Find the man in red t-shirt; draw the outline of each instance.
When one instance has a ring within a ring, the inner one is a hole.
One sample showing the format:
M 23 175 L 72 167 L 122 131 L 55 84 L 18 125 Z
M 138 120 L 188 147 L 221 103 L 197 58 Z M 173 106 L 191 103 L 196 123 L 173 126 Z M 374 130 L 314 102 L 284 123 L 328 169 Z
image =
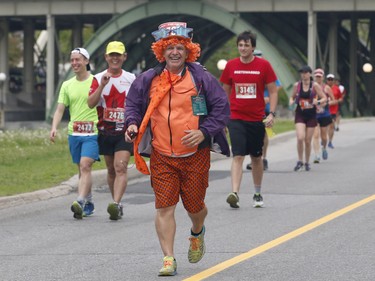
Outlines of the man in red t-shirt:
M 237 38 L 237 46 L 240 56 L 237 58 L 228 61 L 220 79 L 229 98 L 231 112 L 230 121 L 228 125 L 232 148 L 233 158 L 231 170 L 232 182 L 232 191 L 227 198 L 227 202 L 233 208 L 239 208 L 239 199 L 238 195 L 240 187 L 243 171 L 243 163 L 245 156 L 250 154 L 252 166 L 252 173 L 255 192 L 253 199 L 254 202 L 253 207 L 263 207 L 263 199 L 260 193 L 263 175 L 262 149 L 265 132 L 265 127 L 272 127 L 273 125 L 277 103 L 277 87 L 275 82 L 277 78 L 271 64 L 266 60 L 253 55 L 256 45 L 256 34 L 247 31 L 240 34 Z M 269 91 L 270 107 L 270 114 L 264 119 L 265 104 L 264 99 L 264 91 L 266 87 Z
M 328 74 L 326 78 L 327 78 L 327 83 L 331 88 L 335 100 L 330 100 L 329 103 L 329 108 L 332 119 L 333 122 L 329 125 L 328 132 L 329 141 L 328 143 L 328 147 L 333 149 L 334 147 L 332 143 L 333 138 L 335 129 L 336 118 L 338 113 L 339 107 L 339 103 L 341 103 L 343 98 L 342 94 L 339 88 L 334 81 L 335 77 L 333 74 Z

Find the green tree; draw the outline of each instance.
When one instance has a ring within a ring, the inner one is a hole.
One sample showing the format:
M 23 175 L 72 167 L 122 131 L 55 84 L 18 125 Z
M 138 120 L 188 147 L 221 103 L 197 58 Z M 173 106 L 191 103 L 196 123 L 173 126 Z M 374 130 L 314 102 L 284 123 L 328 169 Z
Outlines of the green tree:
M 8 42 L 9 56 L 9 66 L 10 68 L 14 68 L 18 66 L 18 65 L 22 60 L 22 39 L 21 34 L 17 32 L 18 33 L 9 33 L 9 38 L 8 36 L 9 44 Z
M 232 38 L 228 40 L 225 44 L 210 57 L 205 64 L 205 66 L 215 77 L 219 78 L 221 74 L 221 72 L 217 67 L 217 62 L 221 59 L 229 60 L 234 58 L 238 56 L 238 51 L 236 47 L 236 36 L 233 36 Z

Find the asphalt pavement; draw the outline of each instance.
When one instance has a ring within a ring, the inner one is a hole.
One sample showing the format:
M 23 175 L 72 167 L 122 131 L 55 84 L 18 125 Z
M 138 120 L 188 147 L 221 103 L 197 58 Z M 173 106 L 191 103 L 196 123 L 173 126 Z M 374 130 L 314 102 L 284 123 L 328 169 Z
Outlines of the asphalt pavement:
M 210 181 L 206 201 L 209 212 L 206 222 L 206 254 L 200 263 L 190 264 L 187 260 L 187 255 L 190 221 L 179 202 L 176 211 L 177 229 L 175 243 L 175 255 L 178 266 L 178 274 L 168 279 L 179 280 L 213 280 L 302 281 L 308 280 L 330 281 L 375 280 L 375 244 L 373 240 L 375 208 L 374 182 L 375 162 L 375 118 L 361 118 L 353 120 L 344 120 L 334 139 L 335 148 L 329 150 L 328 160 L 312 165 L 311 171 L 293 172 L 297 160 L 296 143 L 294 132 L 278 135 L 271 140 L 268 154 L 269 170 L 265 172 L 262 191 L 266 207 L 254 209 L 252 205 L 253 190 L 251 172 L 244 170 L 239 209 L 231 209 L 225 201 L 227 195 L 230 191 L 230 158 L 217 157 L 211 162 Z M 0 221 L 0 280 L 12 281 L 75 280 L 161 280 L 156 274 L 161 266 L 162 255 L 154 227 L 155 210 L 153 196 L 148 177 L 141 176 L 134 169 L 130 169 L 131 178 L 124 198 L 124 219 L 114 222 L 109 220 L 106 207 L 110 200 L 110 194 L 105 183 L 105 171 L 95 172 L 94 196 L 96 211 L 92 217 L 75 221 L 69 208 L 76 195 L 76 178 L 45 191 L 5 199 L 1 198 Z

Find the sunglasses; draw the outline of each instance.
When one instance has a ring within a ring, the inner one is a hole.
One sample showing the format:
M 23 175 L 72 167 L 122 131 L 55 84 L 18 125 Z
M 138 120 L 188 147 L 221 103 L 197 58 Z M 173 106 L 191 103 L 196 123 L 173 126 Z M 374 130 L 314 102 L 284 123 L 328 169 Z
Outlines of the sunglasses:
M 328 78 L 327 81 L 333 81 L 335 79 L 331 78 Z

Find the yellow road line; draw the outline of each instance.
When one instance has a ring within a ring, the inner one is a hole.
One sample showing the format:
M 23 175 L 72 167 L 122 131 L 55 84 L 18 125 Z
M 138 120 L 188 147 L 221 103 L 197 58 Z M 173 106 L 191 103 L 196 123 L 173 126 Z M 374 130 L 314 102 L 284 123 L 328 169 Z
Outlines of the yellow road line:
M 328 222 L 349 212 L 370 202 L 375 200 L 375 195 L 373 195 L 364 199 L 339 210 L 293 231 L 247 252 L 225 261 L 199 273 L 188 278 L 184 279 L 184 281 L 193 281 L 202 280 L 209 277 L 230 267 L 246 260 L 290 240 Z

